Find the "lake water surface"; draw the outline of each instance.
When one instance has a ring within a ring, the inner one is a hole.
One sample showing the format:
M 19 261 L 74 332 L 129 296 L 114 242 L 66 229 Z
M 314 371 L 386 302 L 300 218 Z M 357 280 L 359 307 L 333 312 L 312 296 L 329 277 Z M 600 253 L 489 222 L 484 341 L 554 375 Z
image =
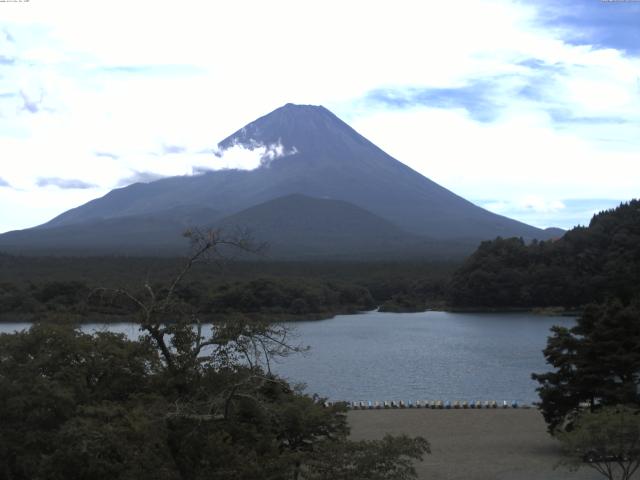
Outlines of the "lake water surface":
M 341 315 L 328 320 L 295 322 L 288 325 L 295 327 L 299 343 L 311 346 L 307 354 L 288 357 L 273 365 L 273 369 L 293 382 L 306 382 L 307 390 L 335 400 L 407 400 L 428 399 L 457 400 L 503 400 L 527 403 L 537 401 L 536 383 L 530 379 L 531 373 L 549 370 L 542 354 L 551 325 L 571 326 L 575 322 L 572 318 L 539 316 L 527 313 L 501 314 L 482 314 L 431 312 L 407 314 L 369 312 L 355 315 Z M 122 332 L 133 338 L 139 333 L 136 324 L 117 324 L 103 325 L 89 324 L 82 327 L 84 331 L 107 330 Z M 29 327 L 24 323 L 0 323 L 0 333 Z

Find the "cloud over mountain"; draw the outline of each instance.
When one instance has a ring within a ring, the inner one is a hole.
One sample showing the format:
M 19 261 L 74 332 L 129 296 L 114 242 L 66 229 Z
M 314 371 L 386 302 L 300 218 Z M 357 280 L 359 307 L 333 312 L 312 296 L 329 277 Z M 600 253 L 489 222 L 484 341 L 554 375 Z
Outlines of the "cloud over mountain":
M 119 187 L 125 186 L 136 183 L 149 183 L 161 179 L 165 177 L 165 175 L 147 171 L 142 172 L 140 171 L 134 171 L 132 174 L 119 180 L 116 185 Z

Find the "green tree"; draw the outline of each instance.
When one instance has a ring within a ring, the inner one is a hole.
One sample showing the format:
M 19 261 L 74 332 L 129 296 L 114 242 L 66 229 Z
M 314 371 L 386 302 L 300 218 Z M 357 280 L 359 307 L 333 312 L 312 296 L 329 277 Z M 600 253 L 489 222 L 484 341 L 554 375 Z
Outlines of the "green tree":
M 65 478 L 106 478 L 140 448 L 141 444 L 116 439 L 117 419 L 124 417 L 123 412 L 131 408 L 130 419 L 137 412 L 148 416 L 150 410 L 138 411 L 134 407 L 142 405 L 151 406 L 158 400 L 153 382 L 159 366 L 157 354 L 144 343 L 129 341 L 121 335 L 109 333 L 84 334 L 69 326 L 35 325 L 27 332 L 0 335 L 0 464 L 0 479 Z M 65 475 L 58 466 L 75 464 L 84 454 L 92 455 L 96 460 L 87 476 L 77 476 L 87 468 L 80 469 L 75 477 Z M 119 462 L 110 462 L 110 471 L 97 464 L 109 457 L 103 454 L 110 444 L 119 445 L 125 455 Z M 102 429 L 95 428 L 97 417 L 102 419 Z M 71 446 L 80 447 L 71 451 Z
M 610 480 L 629 480 L 640 466 L 640 413 L 637 408 L 632 409 L 624 406 L 607 406 L 595 412 L 585 411 L 578 416 L 571 431 L 562 432 L 557 435 L 563 446 L 564 458 L 561 463 L 574 471 L 584 466 L 594 469 Z
M 430 444 L 422 437 L 410 438 L 406 436 L 394 437 L 387 435 L 380 441 L 338 442 L 325 442 L 319 445 L 307 467 L 304 479 L 313 480 L 408 480 L 416 477 L 414 462 L 422 459 L 423 455 L 430 452 Z
M 575 416 L 579 413 L 581 404 L 587 403 L 593 411 L 600 405 L 632 404 L 640 405 L 640 301 L 636 300 L 627 305 L 618 300 L 613 300 L 600 305 L 595 304 L 588 306 L 573 328 L 554 327 L 544 352 L 547 361 L 555 370 L 531 376 L 541 384 L 538 390 L 541 400 L 541 409 L 551 432 L 570 426 Z
M 449 290 L 449 300 L 453 305 L 471 307 L 534 307 L 561 306 L 571 308 L 580 308 L 591 302 L 601 302 L 612 296 L 628 302 L 639 293 L 640 277 L 640 199 L 621 204 L 615 209 L 601 212 L 593 217 L 588 227 L 575 227 L 556 240 L 526 243 L 522 239 L 512 238 L 482 242 L 478 248 L 453 275 Z

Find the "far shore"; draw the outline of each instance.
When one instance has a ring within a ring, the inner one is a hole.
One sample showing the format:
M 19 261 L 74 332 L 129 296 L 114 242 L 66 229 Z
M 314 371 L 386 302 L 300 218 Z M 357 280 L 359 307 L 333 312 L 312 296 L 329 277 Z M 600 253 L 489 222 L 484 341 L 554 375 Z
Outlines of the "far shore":
M 121 315 L 115 315 L 94 313 L 82 314 L 59 312 L 44 312 L 42 313 L 0 313 L 0 323 L 30 323 L 39 322 L 69 324 L 108 324 L 131 323 L 139 323 L 137 314 Z M 327 320 L 339 315 L 349 315 L 367 312 L 351 312 L 333 312 L 315 313 L 299 315 L 288 314 L 205 314 L 200 316 L 200 322 L 205 323 L 211 323 L 231 319 L 238 315 L 243 315 L 247 318 L 255 320 L 261 320 L 272 323 L 312 321 Z
M 86 324 L 97 323 L 109 324 L 124 323 L 137 323 L 136 314 L 124 315 L 101 314 L 95 312 L 84 314 L 69 312 L 10 313 L 0 313 L 0 323 L 32 323 L 38 321 L 57 323 Z M 513 308 L 457 307 L 440 306 L 423 310 L 389 311 L 380 311 L 380 313 L 415 313 L 436 312 L 459 313 L 493 313 L 497 314 L 510 313 L 528 313 L 543 316 L 562 316 L 575 317 L 582 313 L 578 310 L 568 310 L 561 307 Z M 288 313 L 280 314 L 257 313 L 237 314 L 232 313 L 206 314 L 201 316 L 201 322 L 210 323 L 231 318 L 236 315 L 243 315 L 249 318 L 262 320 L 275 323 L 288 322 L 328 320 L 341 315 L 355 315 L 379 310 L 374 309 L 367 311 L 339 311 L 302 314 L 292 314 Z
M 602 478 L 598 473 L 586 467 L 574 473 L 563 467 L 554 468 L 562 457 L 558 442 L 547 433 L 546 425 L 538 409 L 442 410 L 418 409 L 391 409 L 387 410 L 354 410 L 348 412 L 348 420 L 351 427 L 351 439 L 364 440 L 380 439 L 387 433 L 395 435 L 423 436 L 430 442 L 432 454 L 425 456 L 425 460 L 415 466 L 421 480 L 594 480 Z
M 583 311 L 579 309 L 567 309 L 563 307 L 534 307 L 530 308 L 508 307 L 446 307 L 437 310 L 453 313 L 530 313 L 543 316 L 579 316 Z

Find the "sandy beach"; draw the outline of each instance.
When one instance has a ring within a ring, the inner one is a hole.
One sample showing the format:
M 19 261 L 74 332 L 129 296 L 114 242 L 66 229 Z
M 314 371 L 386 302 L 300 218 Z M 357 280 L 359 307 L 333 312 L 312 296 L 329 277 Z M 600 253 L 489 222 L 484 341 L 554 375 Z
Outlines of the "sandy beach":
M 573 474 L 563 467 L 554 469 L 560 458 L 559 444 L 546 433 L 546 425 L 539 411 L 535 409 L 458 410 L 396 409 L 390 410 L 355 410 L 348 413 L 352 439 L 378 439 L 387 433 L 394 434 L 422 435 L 430 442 L 432 453 L 425 456 L 425 460 L 416 466 L 420 479 L 439 480 L 485 480 L 489 479 L 504 480 L 594 480 L 604 478 L 587 467 Z

